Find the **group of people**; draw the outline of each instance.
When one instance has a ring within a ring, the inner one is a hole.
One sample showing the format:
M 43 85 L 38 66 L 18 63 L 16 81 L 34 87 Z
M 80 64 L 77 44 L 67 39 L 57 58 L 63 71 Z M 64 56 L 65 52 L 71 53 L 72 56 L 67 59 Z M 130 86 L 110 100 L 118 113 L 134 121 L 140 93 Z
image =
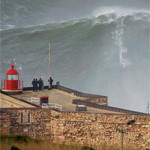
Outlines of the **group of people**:
M 32 82 L 33 87 L 33 91 L 44 90 L 44 80 L 42 76 L 39 80 L 38 80 L 34 78 Z M 53 80 L 50 76 L 50 80 L 47 81 L 50 82 L 50 86 L 52 89 L 53 81 Z
M 41 78 L 38 80 L 34 78 L 32 82 L 33 87 L 33 91 L 44 90 L 44 82 L 42 78 Z

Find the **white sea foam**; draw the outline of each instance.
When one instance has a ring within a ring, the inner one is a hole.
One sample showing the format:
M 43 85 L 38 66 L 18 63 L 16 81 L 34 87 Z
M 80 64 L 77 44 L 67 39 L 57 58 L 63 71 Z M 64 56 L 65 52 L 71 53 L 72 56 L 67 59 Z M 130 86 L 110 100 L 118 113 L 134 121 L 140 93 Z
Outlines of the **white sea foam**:
M 116 28 L 114 32 L 112 32 L 113 38 L 115 40 L 115 44 L 118 48 L 119 52 L 119 60 L 120 66 L 122 69 L 126 67 L 132 63 L 126 58 L 124 58 L 124 53 L 127 53 L 128 50 L 127 49 L 124 45 L 122 37 L 123 37 L 124 31 L 124 18 L 120 19 L 117 23 Z
M 97 9 L 93 12 L 93 16 L 96 17 L 103 16 L 101 15 L 109 16 L 113 14 L 115 14 L 115 15 L 117 18 L 122 17 L 129 16 L 133 16 L 137 14 L 143 14 L 145 16 L 149 16 L 150 14 L 150 10 L 144 9 L 129 8 L 117 7 L 102 7 L 98 9 Z
M 126 58 L 125 58 L 124 54 L 128 52 L 128 51 L 123 42 L 124 29 L 125 25 L 124 22 L 127 16 L 128 17 L 133 17 L 131 18 L 135 20 L 139 20 L 143 19 L 147 21 L 149 21 L 150 19 L 150 10 L 144 9 L 129 8 L 117 7 L 102 7 L 98 9 L 96 9 L 93 13 L 93 15 L 95 18 L 93 22 L 93 25 L 100 24 L 109 24 L 114 22 L 116 24 L 116 28 L 115 29 L 112 33 L 113 38 L 116 46 L 119 51 L 119 61 L 121 68 L 124 68 L 131 64 L 131 62 Z
M 22 66 L 20 64 L 18 67 L 17 65 L 17 70 L 21 70 L 20 71 L 22 70 Z
M 93 10 L 93 16 L 94 16 L 93 20 L 93 24 L 92 24 L 93 26 L 99 24 L 106 24 L 117 23 L 119 19 L 125 18 L 124 19 L 127 17 L 132 17 L 132 20 L 136 21 L 139 20 L 143 20 L 149 22 L 150 20 L 150 11 L 145 9 L 126 8 L 118 7 L 102 7 L 98 9 L 97 8 L 94 12 Z
M 128 58 L 127 58 L 123 55 L 128 52 L 128 50 L 125 46 L 124 42 L 123 41 L 125 22 L 126 17 L 130 16 L 132 19 L 136 20 L 143 19 L 145 17 L 149 17 L 150 13 L 150 11 L 145 9 L 126 8 L 116 7 L 103 7 L 99 9 L 98 9 L 93 12 L 93 14 L 95 18 L 93 24 L 109 24 L 113 22 L 116 24 L 115 30 L 112 32 L 112 36 L 114 40 L 114 42 L 116 46 L 119 53 L 118 58 L 119 56 L 119 62 L 120 66 L 122 69 L 130 65 L 131 65 L 131 63 Z M 146 21 L 148 21 L 147 19 Z
M 12 25 L 8 24 L 10 25 L 0 25 L 0 31 L 7 30 L 15 28 L 15 27 L 16 26 Z

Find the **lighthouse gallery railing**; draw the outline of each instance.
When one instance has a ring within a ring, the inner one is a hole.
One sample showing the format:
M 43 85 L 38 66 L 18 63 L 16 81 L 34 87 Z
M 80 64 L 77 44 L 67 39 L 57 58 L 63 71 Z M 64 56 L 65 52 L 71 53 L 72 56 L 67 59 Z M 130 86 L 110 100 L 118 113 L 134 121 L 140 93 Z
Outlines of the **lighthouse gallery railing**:
M 9 80 L 1 80 L 1 89 L 8 90 L 10 89 L 7 87 L 7 81 Z M 18 87 L 17 89 L 13 89 L 13 86 L 12 89 L 9 90 L 22 90 L 23 88 L 23 81 L 19 80 L 17 81 Z

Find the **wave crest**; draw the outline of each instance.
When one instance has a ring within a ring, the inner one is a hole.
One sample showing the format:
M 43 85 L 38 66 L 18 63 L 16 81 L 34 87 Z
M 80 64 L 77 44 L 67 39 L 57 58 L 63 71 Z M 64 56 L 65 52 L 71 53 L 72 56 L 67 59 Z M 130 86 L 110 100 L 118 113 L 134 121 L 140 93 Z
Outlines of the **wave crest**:
M 104 16 L 104 15 L 109 17 L 110 16 L 112 15 L 117 17 L 117 18 L 121 17 L 132 16 L 136 16 L 138 13 L 138 15 L 140 14 L 144 16 L 148 16 L 150 15 L 150 11 L 146 9 L 140 9 L 130 8 L 114 7 L 102 7 L 98 9 L 97 9 L 93 12 L 93 16 L 97 18 L 97 17 Z

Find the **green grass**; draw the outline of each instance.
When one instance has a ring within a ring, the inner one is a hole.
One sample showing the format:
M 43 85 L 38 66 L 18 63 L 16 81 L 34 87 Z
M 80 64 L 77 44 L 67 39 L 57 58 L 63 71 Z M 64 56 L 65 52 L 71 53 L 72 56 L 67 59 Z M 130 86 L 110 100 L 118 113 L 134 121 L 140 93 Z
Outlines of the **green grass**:
M 41 142 L 41 140 L 35 139 L 33 139 L 27 136 L 15 135 L 1 135 L 0 137 L 0 141 L 3 142 L 22 142 L 26 143 L 31 142 Z
M 33 139 L 29 137 L 25 136 L 15 135 L 0 135 L 0 149 L 3 150 L 11 150 L 13 146 L 15 149 L 15 147 L 19 149 L 20 150 L 82 150 L 82 147 L 81 146 L 69 145 L 60 144 L 56 144 L 46 141 L 39 140 L 37 139 Z M 87 148 L 86 150 L 88 150 Z
M 33 139 L 29 137 L 25 136 L 15 135 L 0 135 L 0 149 L 3 150 L 36 150 L 94 150 L 94 149 L 86 147 L 87 146 L 76 145 L 72 145 L 56 144 L 46 141 L 39 140 L 37 139 Z M 98 146 L 97 150 L 120 150 L 120 147 L 112 146 L 106 143 L 103 143 Z M 133 146 L 127 146 L 129 147 L 124 147 L 124 150 L 139 150 L 136 148 L 131 147 Z M 12 147 L 16 147 L 19 149 L 12 149 Z

